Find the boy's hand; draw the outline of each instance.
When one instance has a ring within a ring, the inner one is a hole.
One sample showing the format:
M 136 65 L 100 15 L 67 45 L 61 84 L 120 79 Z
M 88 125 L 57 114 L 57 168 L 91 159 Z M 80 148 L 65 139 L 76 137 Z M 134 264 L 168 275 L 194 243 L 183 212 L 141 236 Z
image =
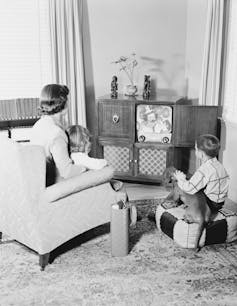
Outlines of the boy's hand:
M 186 178 L 186 176 L 182 171 L 176 170 L 174 174 L 173 175 L 175 179 L 176 177 L 177 181 L 181 180 L 185 180 Z

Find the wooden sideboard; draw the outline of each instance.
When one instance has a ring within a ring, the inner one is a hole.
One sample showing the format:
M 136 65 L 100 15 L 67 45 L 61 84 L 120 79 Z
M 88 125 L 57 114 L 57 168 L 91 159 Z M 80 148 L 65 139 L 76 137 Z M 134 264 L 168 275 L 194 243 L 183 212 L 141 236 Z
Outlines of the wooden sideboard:
M 193 173 L 196 167 L 194 146 L 197 136 L 208 133 L 217 135 L 217 124 L 218 108 L 215 106 L 203 106 L 193 105 L 183 97 L 168 97 L 158 96 L 145 99 L 139 96 L 135 97 L 129 97 L 120 95 L 116 98 L 111 98 L 109 95 L 98 98 L 96 102 L 97 107 L 98 131 L 96 138 L 98 157 L 107 159 L 109 163 L 115 168 L 115 178 L 123 180 L 147 182 L 160 182 L 162 174 L 165 168 L 172 165 L 181 170 L 187 173 Z M 152 140 L 147 136 L 142 135 L 138 128 L 140 112 L 141 108 L 146 114 L 149 110 L 158 112 L 166 110 L 166 116 L 168 110 L 171 114 L 170 118 L 169 134 L 156 133 L 152 134 Z M 153 138 L 154 134 L 159 140 Z

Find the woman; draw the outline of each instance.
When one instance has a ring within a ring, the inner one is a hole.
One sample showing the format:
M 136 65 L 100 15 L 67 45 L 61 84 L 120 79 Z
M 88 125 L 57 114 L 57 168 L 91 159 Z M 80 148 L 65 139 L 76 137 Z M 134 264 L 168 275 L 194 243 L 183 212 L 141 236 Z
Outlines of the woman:
M 83 166 L 77 165 L 76 166 L 70 158 L 68 148 L 68 138 L 66 132 L 65 133 L 66 126 L 63 126 L 67 112 L 67 97 L 69 93 L 68 87 L 64 85 L 54 84 L 49 84 L 44 87 L 41 92 L 40 102 L 40 106 L 39 108 L 41 117 L 34 125 L 32 129 L 31 140 L 30 138 L 32 144 L 40 145 L 44 147 L 47 160 L 46 181 L 47 186 L 52 184 L 61 178 L 67 178 L 79 175 L 87 169 Z

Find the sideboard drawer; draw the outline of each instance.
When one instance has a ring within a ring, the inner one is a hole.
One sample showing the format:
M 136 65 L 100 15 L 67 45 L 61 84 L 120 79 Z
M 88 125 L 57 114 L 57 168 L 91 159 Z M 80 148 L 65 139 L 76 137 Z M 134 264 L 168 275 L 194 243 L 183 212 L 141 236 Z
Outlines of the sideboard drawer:
M 109 137 L 132 138 L 134 137 L 134 112 L 132 111 L 133 105 L 125 101 L 118 103 L 116 100 L 115 102 L 111 101 L 101 101 L 98 103 L 99 121 L 99 136 L 105 137 Z

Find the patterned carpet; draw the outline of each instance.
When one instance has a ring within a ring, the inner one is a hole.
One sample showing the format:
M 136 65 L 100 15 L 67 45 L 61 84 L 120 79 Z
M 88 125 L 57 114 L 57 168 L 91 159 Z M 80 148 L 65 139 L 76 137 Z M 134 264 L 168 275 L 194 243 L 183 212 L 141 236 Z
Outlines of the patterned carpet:
M 136 229 L 130 229 L 130 252 L 128 256 L 117 258 L 110 255 L 110 247 L 109 224 L 105 225 L 92 230 L 78 237 L 55 251 L 51 256 L 52 264 L 46 267 L 45 272 L 40 272 L 37 255 L 33 252 L 20 244 L 5 237 L 0 247 L 0 306 L 15 305 L 33 305 L 37 306 L 46 305 L 89 305 L 171 305 L 237 305 L 237 243 L 232 243 L 225 248 L 223 244 L 205 247 L 198 253 L 178 247 L 170 238 L 158 231 L 154 223 L 150 222 L 146 217 L 151 208 L 157 205 L 157 201 L 139 201 L 137 208 L 143 219 L 137 223 Z

